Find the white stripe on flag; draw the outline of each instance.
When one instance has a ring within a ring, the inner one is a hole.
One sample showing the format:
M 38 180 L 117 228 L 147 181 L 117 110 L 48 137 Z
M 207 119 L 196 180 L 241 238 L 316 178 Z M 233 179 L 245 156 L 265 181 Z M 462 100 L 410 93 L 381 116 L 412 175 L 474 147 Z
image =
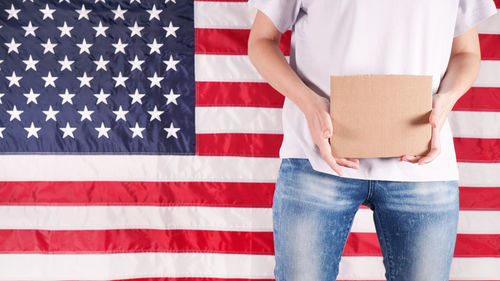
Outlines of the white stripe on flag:
M 500 138 L 500 112 L 486 111 L 451 111 L 449 114 L 449 121 L 454 137 L 473 138 Z
M 460 177 L 459 184 L 460 186 L 475 187 L 500 187 L 500 163 L 480 163 L 458 162 L 458 165 Z
M 478 25 L 478 33 L 487 34 L 500 34 L 500 9 L 497 9 L 497 13 L 486 20 L 482 22 Z
M 266 255 L 225 254 L 205 253 L 161 253 L 146 252 L 142 253 L 85 254 L 52 254 L 48 255 L 38 254 L 0 254 L 0 263 L 1 271 L 0 280 L 75 280 L 75 276 L 79 280 L 108 280 L 137 278 L 172 277 L 208 277 L 231 278 L 271 278 L 274 265 L 274 255 Z
M 215 55 L 197 54 L 195 59 L 197 63 L 195 69 L 196 80 L 200 81 L 245 82 L 266 82 L 251 63 L 247 55 Z M 500 87 L 500 61 L 486 60 L 482 60 L 481 63 L 479 74 L 473 85 L 475 87 Z M 286 60 L 289 61 L 289 56 L 285 56 Z
M 252 65 L 247 55 L 212 55 L 198 54 L 194 56 L 196 61 L 195 70 L 196 81 L 207 81 L 211 82 L 215 81 L 226 82 L 265 82 L 261 75 L 257 72 L 256 68 Z M 289 56 L 285 56 L 285 58 L 289 63 Z
M 1 155 L 0 160 L 0 181 L 197 181 L 220 182 L 264 182 L 275 183 L 278 175 L 281 159 L 274 157 L 201 156 L 156 155 Z M 500 186 L 500 163 L 470 163 L 458 162 L 460 177 L 459 186 L 496 187 Z M 30 171 L 27 175 L 26 171 Z
M 242 208 L 220 207 L 180 206 L 40 206 L 11 206 L 0 206 L 0 229 L 41 229 L 64 230 L 125 229 L 181 229 L 235 231 L 272 231 L 272 208 Z M 466 234 L 500 234 L 500 224 L 492 223 L 500 221 L 500 211 L 470 211 L 460 210 L 459 215 L 459 221 L 458 232 Z M 373 220 L 373 212 L 369 209 L 359 209 L 353 221 L 352 232 L 376 232 Z
M 263 133 L 282 134 L 282 108 L 252 107 L 233 107 L 228 106 L 224 107 L 197 107 L 195 112 L 196 126 L 196 133 Z
M 107 280 L 152 277 L 201 277 L 224 278 L 253 278 L 258 279 L 273 278 L 273 271 L 275 263 L 274 256 L 267 255 L 218 254 L 210 253 L 146 253 L 85 254 L 63 254 L 51 255 L 29 254 L 0 254 L 0 264 L 3 268 L 0 280 L 72 280 L 76 276 L 81 280 Z M 500 274 L 500 258 L 463 258 L 455 257 L 452 262 L 450 276 L 450 280 L 495 280 Z M 343 256 L 340 262 L 338 280 L 385 280 L 384 275 L 385 271 L 381 257 L 369 257 Z M 26 270 L 26 265 L 29 265 L 30 270 Z
M 194 1 L 194 18 L 195 28 L 212 28 L 235 29 L 250 29 L 254 19 L 257 10 L 251 6 L 248 2 L 236 2 L 214 1 Z
M 0 181 L 198 181 L 221 182 L 276 182 L 281 159 L 274 157 L 199 156 L 167 155 L 0 155 Z
M 480 66 L 480 70 L 477 78 L 473 84 L 474 87 L 500 87 L 500 61 L 492 60 L 481 60 Z
M 214 28 L 237 29 L 250 29 L 254 19 L 257 10 L 247 2 L 235 2 L 213 1 L 194 1 L 195 28 Z M 478 33 L 491 34 L 500 34 L 500 8 L 496 14 L 479 24 L 478 29 Z

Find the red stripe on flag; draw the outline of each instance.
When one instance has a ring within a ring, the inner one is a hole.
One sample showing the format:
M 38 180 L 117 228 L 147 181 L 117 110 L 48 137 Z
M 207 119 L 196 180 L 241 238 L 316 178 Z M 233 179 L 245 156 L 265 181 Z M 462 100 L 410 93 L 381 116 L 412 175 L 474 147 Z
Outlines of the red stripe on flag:
M 273 88 L 269 83 L 255 82 L 196 82 L 196 106 L 236 106 L 259 107 L 269 107 L 282 108 L 285 97 Z
M 248 2 L 248 0 L 194 0 L 197 2 Z
M 230 278 L 215 278 L 193 277 L 165 277 L 167 278 L 161 277 L 154 277 L 150 278 L 137 278 L 117 279 L 113 279 L 113 281 L 275 281 L 275 279 L 258 279 L 236 278 L 238 279 Z M 362 281 L 381 281 L 379 280 L 359 280 Z M 194 0 L 197 1 L 206 1 L 204 0 Z M 481 280 L 484 281 L 489 281 L 487 280 Z M 342 281 L 344 280 L 340 280 L 338 281 Z M 465 280 L 460 280 L 463 281 Z
M 496 257 L 500 256 L 500 235 L 496 234 L 458 234 L 456 239 L 456 244 L 454 252 L 454 257 Z M 381 256 L 381 250 L 376 233 L 350 232 L 346 244 L 343 254 L 343 256 Z
M 460 210 L 477 210 L 479 211 L 484 210 L 495 211 L 500 210 L 500 187 L 465 187 L 459 186 L 459 200 Z M 358 209 L 368 209 L 370 208 L 364 205 L 360 205 Z
M 453 139 L 456 153 L 457 161 L 462 162 L 490 163 L 496 163 L 500 162 L 500 139 L 474 138 L 468 138 L 454 137 Z
M 173 230 L 139 229 L 87 230 L 47 230 L 15 229 L 13 230 L 0 230 L 0 253 L 26 253 L 63 254 L 76 253 L 80 254 L 101 253 L 168 252 L 194 252 L 273 255 L 274 251 L 273 232 L 210 231 L 206 230 Z M 458 234 L 454 255 L 456 257 L 490 257 L 499 256 L 500 251 L 500 234 Z M 376 233 L 350 232 L 342 256 L 382 256 L 379 242 Z M 99 241 L 113 241 L 113 243 L 99 243 Z
M 500 210 L 500 187 L 462 187 L 462 185 L 459 189 L 459 194 L 460 210 Z
M 481 51 L 481 58 L 484 60 L 500 60 L 500 35 L 496 34 L 479 34 L 480 43 Z
M 237 133 L 222 133 L 220 134 L 197 134 L 197 155 L 206 156 L 212 155 L 229 156 L 267 157 L 279 157 L 279 151 L 283 138 L 283 134 L 259 134 Z
M 463 111 L 493 111 L 500 112 L 500 88 L 490 87 L 471 87 L 455 104 L 452 110 Z
M 275 183 L 214 182 L 76 182 L 65 182 L 61 181 L 53 182 L 39 181 L 41 182 L 0 182 L 0 204 L 6 205 L 125 205 L 187 206 L 252 207 L 271 207 Z
M 172 230 L 150 229 L 119 229 L 97 230 L 71 230 L 9 229 L 0 231 L 0 253 L 38 253 L 51 254 L 76 253 L 80 254 L 99 253 L 172 252 L 199 252 L 222 253 L 258 254 L 274 255 L 273 232 L 216 231 L 204 230 Z M 102 243 L 102 241 L 109 241 L 112 243 Z
M 2 205 L 138 205 L 203 206 L 252 207 L 261 207 L 270 208 L 272 204 L 272 198 L 274 191 L 275 183 L 246 183 L 224 182 L 0 182 L 0 201 Z M 460 187 L 460 210 L 500 210 L 500 188 Z M 369 208 L 361 204 L 360 209 Z
M 221 29 L 199 28 L 195 28 L 195 34 L 196 38 L 195 51 L 196 54 L 240 55 L 246 55 L 248 52 L 248 40 L 250 29 Z M 279 46 L 284 55 L 288 56 L 290 52 L 291 29 L 281 35 L 280 43 Z

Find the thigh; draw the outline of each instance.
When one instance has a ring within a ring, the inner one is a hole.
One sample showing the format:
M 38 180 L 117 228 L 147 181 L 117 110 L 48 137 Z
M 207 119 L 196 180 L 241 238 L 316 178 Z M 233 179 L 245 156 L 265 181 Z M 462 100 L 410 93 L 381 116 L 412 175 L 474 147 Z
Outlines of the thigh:
M 335 280 L 338 273 L 339 261 L 356 212 L 367 195 L 367 181 L 339 177 L 313 170 L 308 159 L 296 158 L 284 158 L 281 165 L 273 199 L 273 228 L 276 266 L 274 272 L 277 281 L 313 280 L 317 281 L 328 280 Z
M 381 181 L 376 181 L 372 200 L 374 205 L 373 213 L 376 229 L 383 254 L 387 281 L 416 281 L 420 280 L 433 281 L 448 281 L 454 250 L 457 232 L 459 209 L 458 181 L 401 182 Z

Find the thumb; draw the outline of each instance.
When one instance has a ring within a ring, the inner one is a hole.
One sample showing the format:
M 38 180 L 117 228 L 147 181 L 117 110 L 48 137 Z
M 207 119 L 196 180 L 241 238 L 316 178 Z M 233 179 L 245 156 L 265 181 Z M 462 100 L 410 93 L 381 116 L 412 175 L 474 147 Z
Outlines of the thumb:
M 323 137 L 326 138 L 330 137 L 332 134 L 332 121 L 330 116 L 328 112 L 327 114 L 323 114 L 321 119 L 320 122 L 321 129 Z
M 431 113 L 429 117 L 429 122 L 432 126 L 434 128 L 438 127 L 437 126 L 437 117 L 435 113 L 434 115 L 434 111 L 432 112 Z

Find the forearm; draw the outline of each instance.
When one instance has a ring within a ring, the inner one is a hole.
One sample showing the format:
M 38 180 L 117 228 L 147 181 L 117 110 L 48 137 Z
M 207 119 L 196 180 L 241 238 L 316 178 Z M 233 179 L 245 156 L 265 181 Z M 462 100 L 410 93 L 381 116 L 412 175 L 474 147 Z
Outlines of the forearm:
M 248 55 L 252 63 L 263 78 L 275 89 L 283 95 L 287 97 L 299 107 L 304 112 L 308 106 L 312 103 L 313 99 L 318 97 L 300 78 L 294 70 L 289 65 L 279 47 L 278 42 L 268 39 L 257 39 L 250 42 L 248 46 Z
M 448 95 L 452 107 L 461 96 L 465 94 L 472 85 L 478 74 L 480 65 L 480 56 L 474 53 L 464 52 L 451 57 L 449 63 L 446 73 L 441 82 L 438 93 Z

